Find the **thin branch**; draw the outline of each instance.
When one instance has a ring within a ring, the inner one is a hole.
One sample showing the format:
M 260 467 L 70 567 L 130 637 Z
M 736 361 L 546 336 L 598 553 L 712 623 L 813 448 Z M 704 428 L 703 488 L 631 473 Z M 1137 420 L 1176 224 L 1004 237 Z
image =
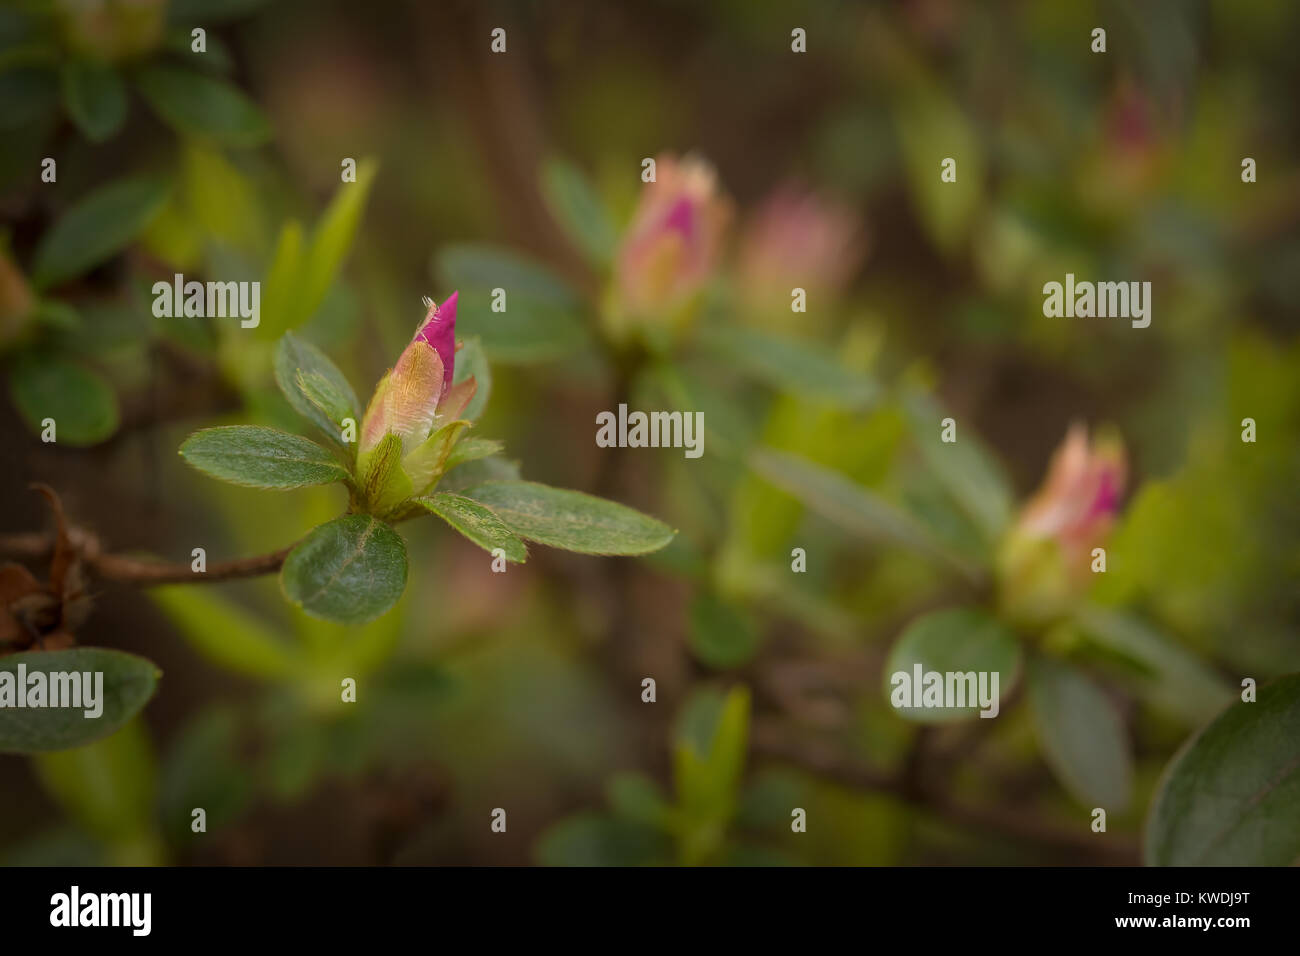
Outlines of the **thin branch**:
M 104 554 L 90 562 L 98 574 L 105 579 L 148 586 L 172 583 L 197 583 L 254 577 L 277 572 L 292 549 L 292 544 L 274 552 L 207 565 L 205 572 L 195 572 L 189 565 L 168 563 L 113 554 Z
M 203 572 L 194 571 L 190 564 L 176 564 L 103 551 L 97 537 L 81 528 L 69 528 L 69 540 L 82 563 L 105 580 L 148 586 L 176 583 L 200 583 L 254 577 L 278 571 L 294 545 L 266 554 L 209 564 Z M 0 536 L 0 554 L 21 558 L 40 559 L 52 556 L 55 540 L 52 535 L 40 533 L 19 533 Z

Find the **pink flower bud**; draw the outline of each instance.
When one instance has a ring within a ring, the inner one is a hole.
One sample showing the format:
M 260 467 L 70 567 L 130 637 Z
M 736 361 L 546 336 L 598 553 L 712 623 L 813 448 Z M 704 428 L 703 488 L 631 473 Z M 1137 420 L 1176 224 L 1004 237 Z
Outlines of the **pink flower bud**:
M 726 225 L 730 217 L 730 205 L 717 194 L 714 170 L 701 160 L 689 157 L 680 161 L 670 155 L 656 158 L 656 182 L 645 184 L 643 195 L 617 257 L 614 270 L 619 306 L 629 315 L 645 319 L 676 311 L 698 293 L 716 266 Z
M 425 319 L 416 332 L 413 341 L 423 341 L 433 348 L 443 363 L 443 389 L 450 388 L 453 379 L 455 360 L 455 329 L 458 292 L 453 292 L 441 306 L 434 305 L 430 299 L 427 315 Z
M 409 451 L 429 437 L 437 418 L 445 418 L 448 411 L 459 414 L 472 396 L 475 387 L 472 379 L 453 387 L 455 352 L 455 328 L 457 293 L 452 293 L 440 308 L 429 301 L 427 314 L 394 367 L 378 386 L 364 416 L 360 446 L 362 455 L 371 450 L 390 432 L 401 438 L 404 450 Z
M 1104 545 L 1116 518 L 1126 479 L 1125 455 L 1117 437 L 1090 442 L 1084 425 L 1073 425 L 1052 459 L 1043 485 L 1025 506 L 1014 528 L 1002 538 L 997 555 L 999 601 L 1002 612 L 1011 618 L 1040 626 L 1066 613 L 1087 590 L 1094 566 L 1093 550 Z
M 1064 441 L 1053 456 L 1044 484 L 1022 510 L 1017 529 L 1020 533 L 1037 538 L 1053 538 L 1060 546 L 1066 565 L 1073 570 L 1085 569 L 1091 549 L 1104 543 L 1117 515 L 1126 479 L 1126 464 L 1123 448 L 1116 439 L 1089 443 L 1086 426 L 1078 422 L 1070 428 Z

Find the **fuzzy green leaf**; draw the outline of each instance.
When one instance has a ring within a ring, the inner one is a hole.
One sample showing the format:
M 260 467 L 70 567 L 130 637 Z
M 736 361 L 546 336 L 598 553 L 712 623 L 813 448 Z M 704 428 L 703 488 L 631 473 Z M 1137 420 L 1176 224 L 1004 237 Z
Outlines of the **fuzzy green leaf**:
M 582 493 L 525 481 L 489 481 L 466 490 L 466 496 L 486 505 L 519 537 L 553 547 L 582 553 L 604 555 L 637 555 L 659 550 L 671 541 L 675 532 L 665 524 L 626 506 Z
M 338 518 L 314 529 L 287 557 L 281 573 L 282 589 L 289 600 L 314 617 L 351 624 L 365 623 L 388 611 L 403 594 L 407 576 L 406 549 L 401 537 L 387 524 L 371 516 L 354 514 Z
M 193 434 L 181 445 L 180 453 L 187 463 L 212 477 L 243 486 L 273 489 L 288 489 L 350 480 L 349 474 L 331 455 L 328 450 L 305 438 L 264 426 L 224 426 L 200 430 Z
M 1300 860 L 1300 705 L 1300 674 L 1291 674 L 1258 688 L 1255 702 L 1236 702 L 1183 747 L 1166 771 L 1145 827 L 1145 856 L 1149 865 L 1237 866 L 1242 865 L 1289 866 Z
M 395 434 L 389 431 L 374 448 L 359 458 L 358 473 L 363 498 L 369 511 L 377 515 L 383 515 L 416 492 L 411 481 L 402 467 L 402 440 Z
M 449 493 L 436 493 L 430 496 L 416 499 L 418 504 L 440 517 L 464 536 L 480 547 L 490 552 L 498 548 L 502 549 L 507 560 L 516 563 L 523 563 L 526 559 L 526 546 L 489 508 L 469 498 Z
M 341 434 L 344 418 L 351 417 L 360 427 L 361 413 L 357 397 L 346 377 L 320 349 L 289 331 L 277 343 L 274 356 L 274 374 L 277 385 L 296 411 L 338 444 L 342 444 Z
M 405 456 L 402 462 L 403 470 L 409 477 L 413 489 L 411 493 L 423 493 L 431 488 L 446 470 L 446 463 L 460 435 L 471 423 L 462 419 L 447 422 L 437 426 L 435 431 L 418 447 Z
M 107 736 L 125 724 L 142 709 L 154 693 L 161 673 L 153 662 L 121 651 L 98 648 L 74 648 L 49 652 L 25 652 L 0 658 L 0 752 L 29 753 L 62 750 L 78 747 Z M 81 707 L 48 707 L 56 682 L 52 673 L 81 675 L 77 681 L 83 685 Z M 38 673 L 44 675 L 46 684 L 46 706 L 17 708 L 17 698 L 8 695 L 26 692 L 30 696 L 32 677 Z M 102 697 L 92 709 L 85 699 L 85 673 L 102 674 Z M 28 684 L 26 688 L 18 686 L 18 667 L 24 666 Z M 84 712 L 103 706 L 99 717 L 87 717 Z
M 504 443 L 498 440 L 479 438 L 468 438 L 457 442 L 453 448 L 445 463 L 445 469 L 449 470 L 457 465 L 498 454 L 504 450 Z

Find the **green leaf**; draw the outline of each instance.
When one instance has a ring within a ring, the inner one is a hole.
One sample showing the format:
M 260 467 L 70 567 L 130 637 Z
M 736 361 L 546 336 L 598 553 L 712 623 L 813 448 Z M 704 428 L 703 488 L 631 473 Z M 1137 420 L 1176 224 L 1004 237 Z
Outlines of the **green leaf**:
M 354 394 L 346 383 L 341 383 L 316 370 L 300 370 L 294 375 L 294 383 L 311 404 L 322 412 L 326 418 L 340 426 L 334 431 L 341 436 L 343 426 L 348 418 L 352 418 L 355 425 L 357 419 Z
M 709 687 L 695 693 L 684 708 L 677 725 L 675 778 L 680 802 L 686 808 L 701 809 L 731 807 L 738 788 L 747 749 L 750 705 L 749 690 L 742 686 L 735 686 L 724 695 Z
M 665 865 L 671 862 L 671 843 L 663 832 L 652 827 L 585 811 L 553 825 L 540 836 L 536 848 L 536 855 L 539 865 L 556 867 L 567 866 L 581 867 Z
M 264 295 L 260 323 L 256 332 L 269 340 L 298 324 L 296 292 L 298 275 L 302 268 L 304 241 L 302 225 L 297 220 L 291 220 L 282 225 L 264 283 Z
M 814 400 L 826 401 L 849 409 L 865 409 L 879 395 L 879 386 L 870 376 L 847 369 L 831 351 L 806 342 L 773 335 L 746 328 L 719 326 L 703 331 L 700 338 L 702 345 L 719 356 L 723 361 L 736 366 L 770 386 Z
M 295 714 L 282 723 L 277 724 L 266 748 L 265 762 L 261 772 L 266 790 L 281 803 L 289 804 L 303 799 L 314 784 L 327 769 L 330 757 L 330 743 L 328 726 L 321 722 Z
M 350 417 L 360 426 L 361 412 L 357 397 L 346 377 L 319 348 L 287 331 L 276 345 L 273 364 L 276 383 L 294 409 L 338 445 L 342 445 L 343 418 Z
M 184 142 L 181 159 L 183 198 L 182 214 L 204 241 L 219 240 L 260 259 L 264 253 L 265 216 L 263 203 L 251 178 L 228 159 L 220 147 L 194 140 Z
M 368 510 L 375 514 L 383 514 L 404 501 L 415 493 L 411 480 L 402 467 L 402 455 L 403 447 L 401 438 L 392 432 L 387 432 L 376 446 L 359 456 L 357 473 L 363 498 Z
M 490 481 L 521 481 L 519 462 L 496 456 L 490 456 L 461 463 L 454 471 L 449 471 L 439 482 L 437 487 L 444 492 L 464 493 L 468 489 Z
M 1145 858 L 1149 865 L 1247 866 L 1293 866 L 1300 858 L 1300 709 L 1300 674 L 1291 674 L 1257 688 L 1257 701 L 1234 703 L 1186 745 L 1167 768 L 1145 827 Z
M 617 232 L 607 210 L 580 170 L 567 161 L 556 159 L 544 164 L 541 178 L 542 194 L 552 213 L 572 241 L 593 264 L 605 265 L 611 261 L 618 239 Z
M 363 623 L 384 614 L 396 603 L 404 591 L 407 575 L 406 549 L 401 537 L 385 523 L 368 515 L 345 515 L 316 528 L 289 554 L 281 573 L 282 589 L 289 600 L 314 617 L 351 624 Z
M 659 550 L 669 543 L 676 532 L 661 522 L 623 505 L 575 491 L 559 489 L 536 483 L 520 481 L 490 481 L 468 489 L 465 495 L 486 505 L 519 537 L 546 545 L 587 554 L 610 555 L 637 555 Z
M 122 726 L 142 709 L 155 692 L 161 673 L 153 662 L 124 652 L 99 648 L 75 648 L 61 651 L 18 653 L 0 659 L 0 752 L 34 753 L 78 747 L 109 735 Z M 94 697 L 96 684 L 102 679 L 102 687 L 93 707 L 86 700 L 86 689 L 81 690 L 81 707 L 49 707 L 56 681 L 50 674 L 78 674 L 77 684 L 83 687 L 85 672 L 103 676 L 84 685 Z M 16 694 L 30 694 L 32 678 L 38 673 L 44 676 L 46 706 L 18 708 Z M 28 686 L 22 688 L 18 683 L 20 666 L 24 668 Z M 101 709 L 98 717 L 86 717 L 86 711 Z
M 1138 688 L 1153 705 L 1193 726 L 1199 726 L 1218 712 L 1232 696 L 1232 688 L 1192 654 L 1132 615 L 1089 605 L 1076 616 L 1077 625 L 1096 643 L 1137 663 L 1145 673 Z
M 459 495 L 446 493 L 436 493 L 430 496 L 416 499 L 416 503 L 442 518 L 457 531 L 484 550 L 491 552 L 498 548 L 502 549 L 507 560 L 516 563 L 524 563 L 527 553 L 525 544 L 517 538 L 495 513 L 478 502 Z
M 681 860 L 688 864 L 697 864 L 708 859 L 720 849 L 727 824 L 738 806 L 738 792 L 747 750 L 750 713 L 750 696 L 747 688 L 737 685 L 724 696 L 709 687 L 697 692 L 686 705 L 679 722 L 674 753 L 674 776 L 681 818 L 677 825 Z
M 492 359 L 514 362 L 537 362 L 553 359 L 578 350 L 589 342 L 589 334 L 583 322 L 584 305 L 578 295 L 560 278 L 543 267 L 513 253 L 482 244 L 460 244 L 444 246 L 436 260 L 438 273 L 447 287 L 458 289 L 458 329 L 466 336 L 477 335 Z M 505 292 L 505 311 L 492 312 L 493 290 L 499 288 Z
M 358 163 L 356 181 L 352 183 L 341 183 L 317 225 L 303 260 L 294 298 L 298 311 L 298 322 L 304 322 L 314 315 L 334 283 L 345 258 L 352 246 L 378 167 L 376 161 L 364 159 Z
M 478 438 L 466 438 L 456 443 L 446 461 L 445 468 L 449 470 L 457 465 L 498 454 L 504 450 L 504 443 L 498 440 Z
M 655 363 L 637 385 L 652 393 L 658 393 L 670 407 L 698 410 L 703 416 L 705 435 L 703 440 L 712 454 L 731 459 L 754 442 L 758 427 L 745 396 L 736 394 L 736 390 L 727 383 L 717 382 L 714 368 L 683 366 L 667 361 Z
M 447 279 L 456 280 L 451 284 L 462 288 L 489 290 L 496 287 L 504 288 L 510 296 L 516 295 L 530 299 L 561 305 L 577 305 L 578 296 L 567 283 L 544 266 L 510 251 L 482 243 L 460 243 L 444 245 L 437 258 L 438 268 Z
M 106 65 L 82 60 L 72 60 L 65 64 L 61 73 L 64 104 L 73 121 L 89 140 L 99 142 L 108 139 L 121 128 L 128 112 L 125 85 L 116 70 Z
M 34 768 L 43 785 L 65 812 L 85 832 L 110 845 L 112 850 L 107 862 L 119 865 L 158 865 L 162 852 L 152 825 L 156 802 L 156 769 L 153 749 L 141 720 L 134 720 L 109 737 L 75 749 L 37 755 L 33 761 Z
M 33 283 L 37 288 L 43 289 L 79 274 L 106 260 L 137 237 L 161 209 L 167 198 L 168 188 L 164 182 L 147 178 L 131 178 L 103 186 L 82 199 L 64 214 L 54 226 L 44 234 L 34 256 Z
M 453 384 L 458 384 L 472 377 L 476 382 L 475 393 L 459 417 L 469 421 L 477 421 L 487 404 L 492 389 L 492 377 L 487 357 L 479 337 L 462 340 L 462 347 L 457 351 Z
M 30 322 L 46 327 L 53 333 L 60 348 L 65 348 L 89 355 L 93 354 L 100 348 L 111 348 L 115 344 L 127 344 L 123 342 L 114 343 L 110 334 L 107 344 L 96 336 L 102 331 L 89 326 L 76 309 L 67 303 L 52 299 L 39 300 L 30 314 Z M 99 315 L 105 314 L 100 309 L 96 309 Z
M 460 302 L 463 326 L 467 333 L 476 335 L 493 360 L 510 363 L 525 364 L 546 362 L 572 354 L 589 344 L 590 339 L 581 317 L 581 306 L 564 307 L 516 296 L 509 297 L 507 310 L 497 313 L 491 312 L 489 305 L 490 291 L 474 290 L 467 292 L 462 287 Z
M 408 453 L 402 460 L 402 470 L 409 478 L 412 488 L 411 494 L 422 494 L 430 490 L 445 471 L 446 463 L 462 432 L 472 426 L 467 420 L 454 420 L 438 425 L 435 419 L 436 430 L 420 445 Z
M 235 484 L 251 487 L 274 489 L 289 489 L 351 480 L 348 472 L 333 458 L 328 450 L 305 438 L 275 429 L 261 426 L 223 426 L 200 430 L 190 435 L 180 447 L 180 453 L 187 463 L 208 475 Z
M 1028 697 L 1037 735 L 1048 763 L 1065 788 L 1085 806 L 1106 808 L 1110 812 L 1126 809 L 1131 797 L 1132 781 L 1132 757 L 1123 722 L 1110 698 L 1083 675 L 1069 666 L 1048 658 L 1036 657 L 1030 660 L 1027 670 Z
M 709 592 L 703 592 L 696 597 L 690 606 L 688 639 L 692 651 L 699 660 L 708 666 L 721 669 L 738 667 L 750 660 L 757 651 L 760 637 L 752 621 L 738 609 Z
M 922 615 L 912 621 L 892 647 L 884 669 L 884 694 L 891 704 L 903 700 L 901 678 L 896 681 L 896 675 L 905 675 L 911 687 L 911 706 L 894 706 L 900 716 L 917 723 L 947 723 L 977 717 L 982 709 L 979 700 L 980 673 L 998 675 L 998 700 L 990 706 L 997 709 L 1018 678 L 1021 655 L 1019 645 L 1013 634 L 994 618 L 977 609 L 950 609 Z M 917 664 L 923 676 L 933 671 L 943 676 L 946 693 L 949 674 L 975 674 L 976 683 L 973 687 L 968 680 L 954 680 L 953 689 L 969 702 L 974 694 L 974 705 L 962 707 L 926 707 L 916 700 L 925 685 L 917 687 L 914 677 Z M 992 694 L 991 676 L 985 688 Z
M 971 580 L 978 576 L 978 571 L 961 557 L 943 548 L 926 529 L 908 514 L 871 491 L 841 474 L 794 455 L 762 448 L 751 453 L 749 461 L 754 471 L 770 483 L 792 495 L 812 510 L 847 532 L 902 547 L 935 562 L 945 564 Z
M 608 803 L 614 815 L 622 819 L 662 828 L 671 820 L 671 808 L 657 783 L 644 773 L 637 771 L 627 771 L 614 774 L 606 782 L 606 792 Z
M 912 65 L 910 69 L 897 71 L 904 77 L 901 87 L 891 99 L 903 163 L 917 217 L 933 242 L 945 254 L 956 255 L 977 216 L 981 204 L 985 167 L 984 151 L 975 127 L 959 105 L 937 81 L 924 74 L 918 66 Z M 940 177 L 940 161 L 945 158 L 957 159 L 956 182 L 943 182 Z
M 939 405 L 921 393 L 912 393 L 904 397 L 903 406 L 913 432 L 915 441 L 927 468 L 943 486 L 948 493 L 978 526 L 988 542 L 995 542 L 1009 525 L 1013 511 L 1013 498 L 1009 483 L 1001 466 L 972 433 L 969 427 L 958 433 L 956 442 L 942 442 L 941 422 L 945 416 Z
M 117 399 L 110 385 L 97 373 L 79 364 L 54 357 L 28 353 L 14 363 L 10 378 L 11 393 L 15 406 L 30 429 L 39 435 L 44 429 L 44 421 L 51 418 L 54 423 L 56 443 L 78 446 L 92 445 L 108 439 L 118 428 L 120 421 Z
M 233 147 L 245 147 L 258 145 L 270 137 L 272 131 L 269 122 L 258 107 L 240 91 L 225 81 L 208 75 L 171 67 L 151 66 L 143 69 L 135 77 L 136 85 L 153 110 L 179 133 Z
M 302 225 L 296 221 L 289 221 L 282 227 L 264 285 L 265 295 L 259 334 L 267 338 L 274 338 L 291 329 L 300 327 L 318 312 L 336 281 L 342 265 L 353 243 L 377 169 L 377 164 L 371 160 L 362 160 L 358 165 L 356 182 L 340 184 L 309 240 L 305 240 Z
M 266 680 L 287 679 L 299 672 L 301 665 L 300 657 L 258 617 L 213 591 L 188 585 L 175 585 L 151 589 L 147 594 L 163 611 L 193 648 L 214 664 L 231 671 Z
M 203 711 L 183 728 L 172 743 L 163 771 L 159 799 L 162 818 L 171 837 L 179 842 L 200 838 L 190 829 L 192 809 L 200 806 L 205 810 L 208 832 L 215 832 L 238 817 L 253 799 L 255 790 L 252 776 L 242 758 L 238 707 L 223 707 Z

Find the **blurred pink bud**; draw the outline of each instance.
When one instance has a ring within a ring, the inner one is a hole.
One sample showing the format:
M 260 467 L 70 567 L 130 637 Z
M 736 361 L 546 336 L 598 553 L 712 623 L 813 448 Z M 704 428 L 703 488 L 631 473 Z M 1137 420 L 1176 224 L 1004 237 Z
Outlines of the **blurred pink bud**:
M 1105 119 L 1108 140 L 1118 151 L 1134 153 L 1145 151 L 1157 137 L 1154 125 L 1154 106 L 1146 95 L 1131 82 L 1126 82 L 1117 87 Z
M 1130 80 L 1120 80 L 1101 114 L 1101 136 L 1097 149 L 1091 152 L 1081 168 L 1078 186 L 1085 201 L 1098 210 L 1117 216 L 1130 216 L 1136 204 L 1146 201 L 1144 197 L 1160 189 L 1171 160 L 1171 142 L 1164 130 L 1177 119 L 1168 114 L 1179 109 L 1176 103 L 1160 104 L 1144 89 Z
M 717 265 L 724 231 L 730 217 L 730 204 L 718 195 L 714 169 L 694 156 L 679 160 L 667 155 L 656 158 L 656 181 L 645 185 L 639 206 L 616 258 L 615 277 L 620 304 L 627 313 L 643 318 L 673 312 L 690 300 L 703 286 Z
M 766 199 L 752 219 L 743 238 L 738 263 L 738 290 L 752 303 L 772 304 L 788 311 L 790 290 L 795 287 L 834 293 L 843 289 L 861 262 L 867 247 L 860 219 L 851 211 L 790 183 L 779 188 Z
M 1126 462 L 1123 448 L 1117 439 L 1089 442 L 1085 425 L 1077 423 L 1070 428 L 1064 441 L 1053 456 L 1044 484 L 1022 510 L 1017 530 L 1029 538 L 1053 538 L 1059 544 L 1066 567 L 1077 572 L 1086 569 L 1091 549 L 1104 543 L 1117 515 L 1126 480 Z

